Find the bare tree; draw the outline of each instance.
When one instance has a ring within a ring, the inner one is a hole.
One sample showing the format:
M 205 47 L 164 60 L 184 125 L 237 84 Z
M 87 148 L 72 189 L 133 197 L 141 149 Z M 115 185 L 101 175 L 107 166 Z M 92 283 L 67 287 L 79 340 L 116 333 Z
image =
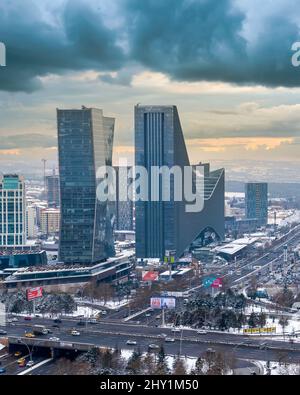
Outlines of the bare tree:
M 184 360 L 178 355 L 174 361 L 173 366 L 173 375 L 187 375 L 187 368 Z

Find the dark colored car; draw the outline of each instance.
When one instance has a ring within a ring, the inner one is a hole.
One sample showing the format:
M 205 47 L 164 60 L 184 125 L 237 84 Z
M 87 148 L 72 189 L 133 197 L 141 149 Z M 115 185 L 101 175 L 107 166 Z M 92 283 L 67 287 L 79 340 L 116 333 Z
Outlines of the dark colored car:
M 62 322 L 62 320 L 60 319 L 54 319 L 54 321 L 53 322 L 57 324 L 63 323 Z
M 4 330 L 0 329 L 0 335 L 7 335 L 7 332 Z
M 31 321 L 31 317 L 29 316 L 25 316 L 24 319 L 26 321 Z
M 52 327 L 54 328 L 58 328 L 59 330 L 60 326 L 57 324 L 53 324 Z

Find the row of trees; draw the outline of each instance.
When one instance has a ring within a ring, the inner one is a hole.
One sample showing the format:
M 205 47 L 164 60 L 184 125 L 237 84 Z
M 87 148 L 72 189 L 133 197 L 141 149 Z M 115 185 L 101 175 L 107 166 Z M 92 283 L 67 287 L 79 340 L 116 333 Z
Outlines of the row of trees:
M 44 293 L 43 297 L 35 301 L 36 308 L 36 312 L 43 314 L 56 314 L 60 313 L 69 314 L 73 313 L 77 308 L 77 306 L 72 296 L 66 293 L 56 294 L 48 293 Z M 6 294 L 2 296 L 2 301 L 6 304 L 8 312 L 17 314 L 24 313 L 33 313 L 33 304 L 31 301 L 27 301 L 26 294 L 24 291 L 19 291 L 12 294 Z
M 63 359 L 58 360 L 51 369 L 50 374 L 55 375 L 67 375 L 71 374 L 82 375 L 186 375 L 190 374 L 195 375 L 220 375 L 231 374 L 236 365 L 236 360 L 233 354 L 227 353 L 220 351 L 209 350 L 202 354 L 197 360 L 194 368 L 189 369 L 187 365 L 186 360 L 178 355 L 170 362 L 166 356 L 163 346 L 161 346 L 160 350 L 155 354 L 148 352 L 143 354 L 139 349 L 133 351 L 130 357 L 126 360 L 121 356 L 121 352 L 116 347 L 114 350 L 106 349 L 93 349 L 79 357 L 74 361 Z
M 198 296 L 185 305 L 180 311 L 171 311 L 168 316 L 168 321 L 177 325 L 184 325 L 199 328 L 206 326 L 222 330 L 226 330 L 230 328 L 240 328 L 247 323 L 247 317 L 245 314 L 245 308 L 247 304 L 246 298 L 241 294 L 236 294 L 231 290 L 229 288 L 226 292 L 218 294 L 215 298 L 209 295 L 204 295 Z

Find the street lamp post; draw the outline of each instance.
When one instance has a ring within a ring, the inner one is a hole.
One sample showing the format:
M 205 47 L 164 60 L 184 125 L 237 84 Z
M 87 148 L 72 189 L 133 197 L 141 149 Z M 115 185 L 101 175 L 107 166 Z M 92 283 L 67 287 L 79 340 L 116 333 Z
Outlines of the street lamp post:
M 180 351 L 179 354 L 181 358 L 182 350 L 182 343 L 183 333 L 183 329 L 181 329 L 180 344 Z
M 29 355 L 31 363 L 32 361 L 32 349 L 31 351 L 27 343 L 21 339 L 18 339 L 18 343 L 21 344 L 25 345 L 27 348 Z

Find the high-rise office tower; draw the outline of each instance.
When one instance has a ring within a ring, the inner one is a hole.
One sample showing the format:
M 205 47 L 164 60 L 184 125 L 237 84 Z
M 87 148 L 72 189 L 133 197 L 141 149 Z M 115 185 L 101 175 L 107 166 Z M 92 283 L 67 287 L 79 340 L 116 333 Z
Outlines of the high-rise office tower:
M 100 166 L 112 166 L 112 151 L 115 119 L 104 117 L 101 109 L 83 107 L 79 110 L 57 110 L 59 157 L 61 223 L 60 228 L 59 259 L 66 263 L 74 263 L 91 264 L 99 262 L 114 254 L 113 225 L 113 215 L 110 211 L 108 203 L 99 201 L 96 196 L 96 191 L 100 181 L 97 177 L 97 171 Z
M 37 237 L 37 212 L 36 207 L 32 206 L 34 205 L 28 205 L 26 209 L 27 234 L 27 238 L 32 239 Z
M 164 258 L 166 254 L 172 252 L 176 257 L 180 257 L 193 241 L 209 230 L 213 230 L 216 236 L 221 239 L 224 237 L 225 224 L 224 219 L 224 169 L 211 172 L 208 165 L 201 165 L 206 182 L 203 183 L 205 188 L 203 209 L 196 213 L 186 212 L 186 201 L 176 201 L 173 195 L 169 202 L 162 199 L 162 191 L 165 186 L 160 184 L 160 195 L 158 201 L 149 200 L 145 201 L 137 201 L 135 205 L 136 231 L 136 254 L 138 258 Z M 146 106 L 136 105 L 135 110 L 135 164 L 146 168 L 149 175 L 153 166 L 160 167 L 165 166 L 170 169 L 174 166 L 179 166 L 182 170 L 190 165 L 178 113 L 176 106 Z M 148 192 L 155 188 L 150 177 L 148 177 Z M 174 177 L 170 182 L 171 196 L 174 191 Z
M 249 219 L 257 219 L 261 225 L 267 225 L 268 221 L 268 183 L 254 183 L 252 182 L 245 185 L 245 195 L 246 217 Z
M 26 245 L 26 207 L 25 184 L 23 176 L 14 175 L 6 175 L 0 176 L 0 247 L 18 247 Z
M 116 180 L 116 213 L 115 230 L 134 230 L 134 221 L 133 217 L 134 213 L 134 204 L 132 199 L 129 198 L 127 193 L 127 200 L 120 198 L 120 189 L 124 188 L 125 191 L 128 191 L 128 188 L 132 181 L 127 175 L 131 168 L 123 166 L 124 167 L 119 167 L 115 166 Z
M 48 204 L 48 207 L 53 208 L 59 207 L 60 204 L 59 199 L 59 176 L 55 174 L 54 170 L 52 175 L 46 176 L 46 196 Z
M 55 208 L 48 208 L 43 210 L 42 210 L 40 215 L 41 225 L 40 229 L 42 234 L 47 236 L 52 235 L 56 235 L 59 233 L 60 221 L 60 210 Z

